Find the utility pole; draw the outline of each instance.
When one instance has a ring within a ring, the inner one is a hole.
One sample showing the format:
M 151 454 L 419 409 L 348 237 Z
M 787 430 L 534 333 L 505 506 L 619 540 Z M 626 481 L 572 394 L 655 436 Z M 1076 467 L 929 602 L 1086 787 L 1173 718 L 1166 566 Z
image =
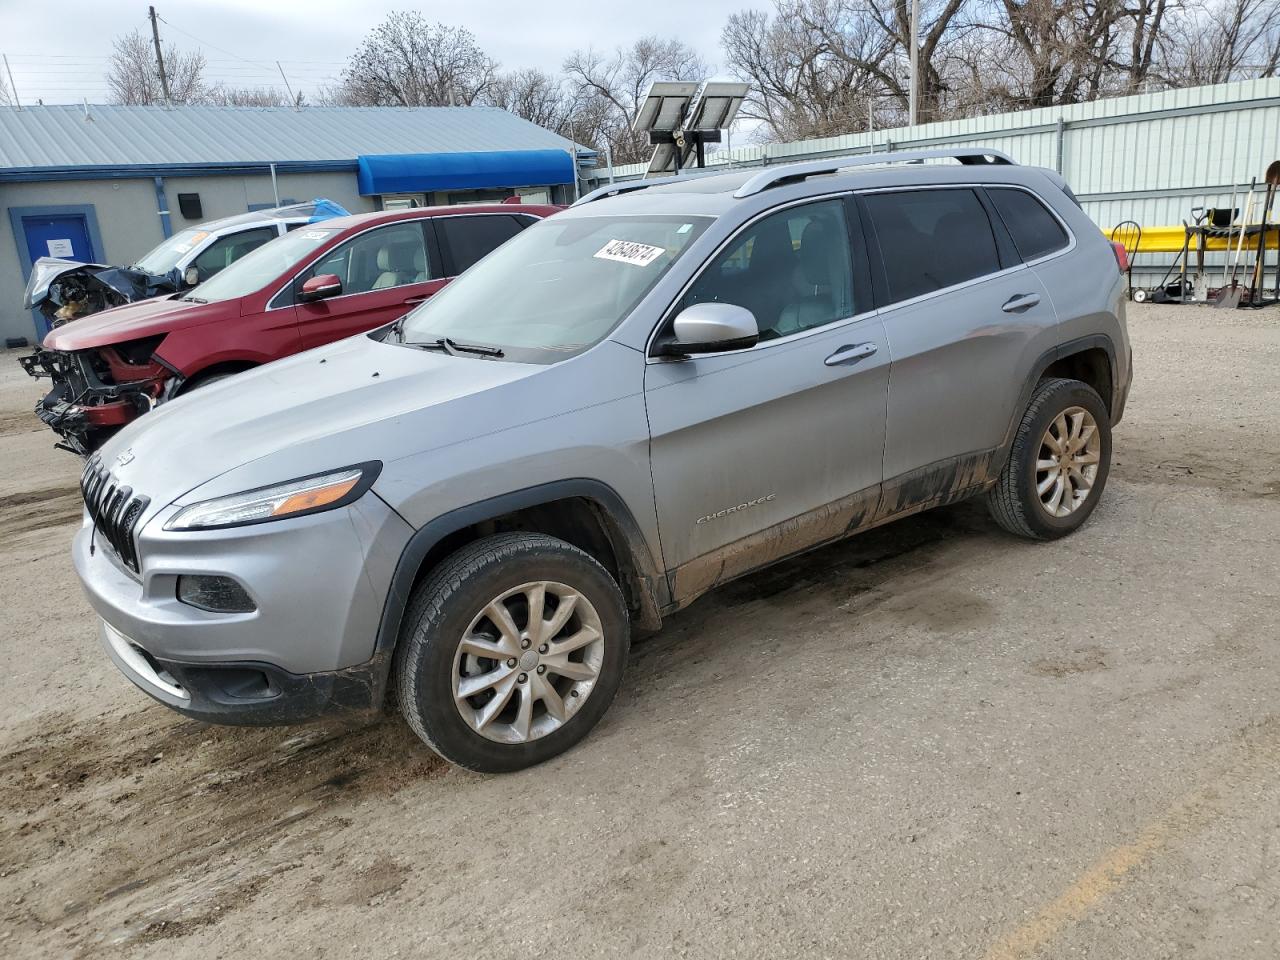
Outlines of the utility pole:
M 3 58 L 6 72 L 8 76 L 9 83 L 9 87 L 13 97 L 15 105 L 19 111 L 22 109 L 16 86 L 14 83 L 12 74 L 6 54 Z
M 910 78 L 909 101 L 909 125 L 916 125 L 918 117 L 919 85 L 919 0 L 912 0 L 911 6 L 910 29 Z
M 154 6 L 149 6 L 149 17 L 153 36 L 153 40 L 162 91 L 166 104 L 171 104 L 171 97 L 163 59 L 162 50 L 158 30 L 158 16 Z
M 295 96 L 281 65 L 280 61 L 276 60 L 277 66 L 290 98 L 293 107 L 296 111 L 300 111 L 300 94 Z M 278 202 L 276 205 L 279 206 Z

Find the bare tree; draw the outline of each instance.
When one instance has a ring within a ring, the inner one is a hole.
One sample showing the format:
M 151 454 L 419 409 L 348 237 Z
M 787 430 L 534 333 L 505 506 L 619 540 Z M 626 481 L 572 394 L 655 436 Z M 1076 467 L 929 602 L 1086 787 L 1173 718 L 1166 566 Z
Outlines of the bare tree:
M 560 80 L 550 74 L 538 69 L 526 69 L 498 75 L 484 96 L 485 102 L 493 106 L 497 106 L 547 129 L 558 131 L 564 126 L 572 108 L 571 98 L 567 96 Z
M 564 62 L 564 70 L 576 92 L 574 114 L 592 122 L 596 129 L 590 131 L 590 140 L 582 130 L 575 130 L 577 138 L 600 149 L 607 143 L 616 163 L 638 162 L 647 158 L 651 151 L 646 134 L 636 134 L 631 127 L 646 91 L 652 82 L 663 80 L 704 80 L 710 71 L 708 67 L 692 48 L 677 39 L 645 36 L 631 45 L 606 54 L 590 48 L 573 52 Z
M 1005 108 L 1035 107 L 1078 102 L 1096 98 L 1114 84 L 1127 20 L 1131 12 L 1121 0 L 1001 0 L 998 10 L 980 25 L 994 66 L 992 92 L 1006 100 Z M 1151 4 L 1139 2 L 1135 6 L 1145 8 Z
M 391 14 L 367 35 L 356 52 L 349 59 L 342 75 L 342 98 L 351 105 L 427 106 L 470 105 L 478 101 L 494 83 L 498 65 L 484 53 L 469 30 L 426 21 L 419 12 L 401 11 Z
M 877 114 L 892 122 L 907 111 L 910 80 L 910 0 L 774 0 L 775 16 L 746 11 L 731 17 L 721 37 L 732 71 L 754 87 L 749 111 L 765 123 L 768 134 L 775 137 L 816 136 L 865 128 Z M 919 56 L 920 77 L 919 114 L 923 122 L 949 115 L 951 51 L 975 27 L 960 16 L 971 0 L 924 0 L 922 11 Z
M 1156 72 L 1163 83 L 1172 86 L 1181 86 L 1220 83 L 1232 80 L 1275 76 L 1280 65 L 1280 0 L 1210 0 L 1206 2 L 1188 3 L 1159 39 L 1159 62 Z
M 753 10 L 731 15 L 722 32 L 721 42 L 732 72 L 750 85 L 750 93 L 742 112 L 745 117 L 762 121 L 765 135 L 773 140 L 789 140 L 843 134 L 869 126 L 878 107 L 882 113 L 886 90 L 870 70 L 846 57 L 834 55 L 826 38 L 811 25 L 812 19 L 790 15 L 792 11 L 808 3 L 797 3 L 780 7 L 777 17 Z M 878 41 L 883 48 L 891 45 L 892 40 L 863 34 L 863 61 L 882 62 L 890 53 L 877 53 L 870 48 Z
M 253 107 L 295 106 L 282 91 L 273 86 L 257 87 L 231 87 L 220 84 L 208 89 L 203 99 L 205 103 L 218 106 Z M 297 106 L 301 104 L 301 95 L 299 93 Z
M 114 40 L 106 78 L 112 101 L 119 104 L 134 105 L 160 104 L 164 101 L 152 40 L 138 29 Z M 206 92 L 202 75 L 207 61 L 199 51 L 182 52 L 172 45 L 164 47 L 164 60 L 171 101 L 175 103 L 199 103 Z

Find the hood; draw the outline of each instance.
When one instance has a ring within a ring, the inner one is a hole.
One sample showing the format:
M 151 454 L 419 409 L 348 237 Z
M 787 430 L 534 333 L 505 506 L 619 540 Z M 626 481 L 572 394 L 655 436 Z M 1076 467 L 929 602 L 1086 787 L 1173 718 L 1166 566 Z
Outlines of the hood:
M 239 301 L 231 301 L 203 304 L 166 297 L 158 297 L 99 312 L 54 329 L 45 337 L 43 344 L 46 349 L 68 352 L 110 345 L 170 332 L 176 328 L 193 326 L 227 317 L 229 309 L 238 315 Z
M 202 484 L 201 499 L 367 460 L 383 460 L 409 452 L 414 446 L 446 444 L 476 433 L 476 417 L 463 410 L 465 404 L 515 380 L 534 378 L 547 367 L 441 354 L 381 342 L 362 335 L 242 373 L 166 403 L 128 426 L 101 448 L 101 460 L 120 481 L 149 496 L 157 510 Z M 232 472 L 225 484 L 208 482 Z
M 33 264 L 24 295 L 23 307 L 27 309 L 35 308 L 48 297 L 51 284 L 61 277 L 76 272 L 83 272 L 90 275 L 109 268 L 104 264 L 90 264 L 59 258 L 41 257 Z
M 100 449 L 99 457 L 121 483 L 152 499 L 144 523 L 176 501 L 183 505 L 370 461 L 382 461 L 390 474 L 395 463 L 425 456 L 428 464 L 439 462 L 439 473 L 446 476 L 471 456 L 470 442 L 559 417 L 570 412 L 641 392 L 644 366 L 632 349 L 609 341 L 557 364 L 541 365 L 450 355 L 381 342 L 361 335 L 233 376 L 164 404 L 127 426 Z

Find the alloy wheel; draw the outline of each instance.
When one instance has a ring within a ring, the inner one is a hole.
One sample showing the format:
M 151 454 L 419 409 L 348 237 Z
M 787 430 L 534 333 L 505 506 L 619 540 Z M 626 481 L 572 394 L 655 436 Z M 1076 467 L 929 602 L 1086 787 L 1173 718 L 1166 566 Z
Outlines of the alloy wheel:
M 461 638 L 453 662 L 452 688 L 457 709 L 471 729 L 488 739 L 504 743 L 523 743 L 549 735 L 569 721 L 592 693 L 602 665 L 605 639 L 598 612 L 584 595 L 563 583 L 537 581 L 521 585 L 494 598 L 477 613 Z
M 1041 506 L 1050 516 L 1058 518 L 1069 516 L 1087 502 L 1097 478 L 1101 456 L 1101 437 L 1094 416 L 1081 406 L 1072 406 L 1061 413 L 1049 423 L 1041 440 L 1035 467 L 1036 489 Z

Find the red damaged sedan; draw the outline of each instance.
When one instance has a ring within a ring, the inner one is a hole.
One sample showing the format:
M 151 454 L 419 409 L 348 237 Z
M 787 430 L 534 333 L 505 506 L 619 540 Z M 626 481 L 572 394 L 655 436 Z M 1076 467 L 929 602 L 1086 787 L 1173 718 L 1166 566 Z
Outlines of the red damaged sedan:
M 445 283 L 527 226 L 557 211 L 557 207 L 514 204 L 488 206 L 438 207 L 351 216 L 304 225 L 255 250 L 187 293 L 124 305 L 51 330 L 35 353 L 19 360 L 29 375 L 52 378 L 53 388 L 37 405 L 36 414 L 63 438 L 58 445 L 87 456 L 120 427 L 168 399 L 243 370 L 391 322 L 442 288 Z

